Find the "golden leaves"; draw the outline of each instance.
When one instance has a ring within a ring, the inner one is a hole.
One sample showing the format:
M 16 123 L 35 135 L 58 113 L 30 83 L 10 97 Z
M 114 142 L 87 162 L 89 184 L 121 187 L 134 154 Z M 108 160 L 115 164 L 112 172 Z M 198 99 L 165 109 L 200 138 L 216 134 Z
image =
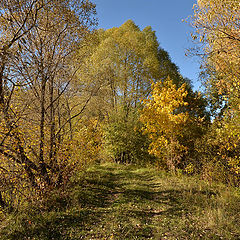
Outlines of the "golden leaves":
M 198 7 L 195 8 L 195 14 L 192 18 L 192 25 L 195 29 L 195 34 L 191 34 L 193 40 L 201 43 L 201 47 L 204 52 L 203 56 L 206 68 L 210 69 L 214 72 L 216 71 L 220 80 L 216 86 L 220 95 L 225 92 L 229 97 L 229 83 L 232 85 L 235 81 L 239 81 L 240 75 L 240 60 L 239 56 L 240 52 L 240 41 L 239 21 L 240 5 L 238 0 L 198 0 Z
M 186 122 L 188 118 L 188 114 L 184 112 L 182 108 L 188 104 L 183 100 L 187 96 L 187 92 L 185 89 L 185 84 L 184 84 L 178 88 L 173 83 L 171 79 L 168 77 L 164 83 L 159 82 L 152 84 L 152 95 L 150 99 L 143 100 L 144 107 L 140 119 L 144 125 L 144 132 L 149 135 L 152 142 L 150 145 L 149 152 L 157 157 L 161 157 L 167 154 L 171 148 L 172 153 L 178 151 L 177 152 L 186 150 L 183 146 L 178 142 L 177 137 L 181 135 L 181 130 L 183 126 Z

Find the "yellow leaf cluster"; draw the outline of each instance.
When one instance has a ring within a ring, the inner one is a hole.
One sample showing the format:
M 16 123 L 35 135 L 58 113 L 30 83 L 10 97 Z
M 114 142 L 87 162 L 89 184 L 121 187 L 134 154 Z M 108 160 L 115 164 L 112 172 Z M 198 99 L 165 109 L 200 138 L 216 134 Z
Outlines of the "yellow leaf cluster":
M 183 100 L 187 96 L 187 92 L 185 89 L 185 84 L 184 84 L 178 88 L 169 77 L 164 83 L 159 82 L 157 83 L 152 83 L 152 94 L 150 99 L 143 100 L 144 107 L 140 118 L 144 126 L 144 132 L 148 135 L 151 140 L 149 151 L 152 155 L 153 154 L 158 157 L 174 158 L 177 156 L 173 156 L 186 149 L 180 144 L 177 139 L 181 134 L 181 130 L 183 126 L 186 122 L 188 118 L 188 114 L 183 111 L 183 108 L 188 104 Z

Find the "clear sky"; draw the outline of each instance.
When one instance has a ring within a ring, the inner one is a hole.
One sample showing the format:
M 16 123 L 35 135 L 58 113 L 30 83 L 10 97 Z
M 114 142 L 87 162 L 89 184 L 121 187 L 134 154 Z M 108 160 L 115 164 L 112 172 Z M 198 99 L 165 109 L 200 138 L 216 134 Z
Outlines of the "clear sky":
M 99 28 L 103 28 L 106 29 L 119 26 L 129 19 L 131 19 L 142 29 L 147 26 L 151 26 L 156 33 L 160 46 L 168 52 L 172 60 L 179 68 L 182 75 L 192 80 L 195 90 L 201 85 L 198 81 L 199 69 L 200 64 L 199 64 L 198 59 L 190 57 L 186 57 L 185 54 L 186 49 L 192 45 L 190 34 L 191 28 L 189 24 L 182 22 L 182 20 L 193 14 L 192 6 L 196 3 L 196 0 L 92 0 L 92 2 L 96 3 L 97 9 L 97 15 L 99 22 Z

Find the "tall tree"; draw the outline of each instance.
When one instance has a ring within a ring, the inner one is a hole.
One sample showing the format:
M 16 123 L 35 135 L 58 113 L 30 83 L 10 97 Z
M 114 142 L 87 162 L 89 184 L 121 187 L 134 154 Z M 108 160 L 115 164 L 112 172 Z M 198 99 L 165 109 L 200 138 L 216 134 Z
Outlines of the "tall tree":
M 149 27 L 147 27 L 141 31 L 135 24 L 133 21 L 129 20 L 118 28 L 109 29 L 105 31 L 101 30 L 97 31 L 98 45 L 93 46 L 94 50 L 82 63 L 82 70 L 79 74 L 79 79 L 97 79 L 94 84 L 100 84 L 100 92 L 98 101 L 102 101 L 109 104 L 110 109 L 115 109 L 116 111 L 119 105 L 124 105 L 126 109 L 136 106 L 139 102 L 139 99 L 150 92 L 150 83 L 149 79 L 157 79 L 159 71 L 158 50 L 158 43 L 154 31 Z M 108 94 L 102 94 L 103 89 Z M 82 51 L 86 51 L 84 47 Z
M 70 65 L 70 61 L 84 36 L 91 30 L 95 23 L 93 16 L 95 12 L 95 5 L 88 1 L 82 0 L 71 1 L 66 0 L 56 1 L 24 1 L 2 1 L 3 10 L 0 17 L 1 29 L 0 39 L 3 44 L 1 51 L 1 81 L 0 88 L 2 117 L 1 122 L 2 131 L 0 150 L 5 159 L 1 163 L 6 171 L 11 172 L 6 166 L 17 164 L 17 168 L 24 169 L 33 186 L 44 186 L 55 181 L 57 176 L 61 176 L 57 155 L 57 140 L 72 116 L 66 116 L 66 110 L 65 95 L 73 85 L 71 83 L 75 76 L 76 66 Z M 50 177 L 54 172 L 55 178 Z
M 238 125 L 239 118 L 240 94 L 239 82 L 240 76 L 240 34 L 239 30 L 240 26 L 239 18 L 240 8 L 239 1 L 235 0 L 227 1 L 229 0 L 199 0 L 197 5 L 195 5 L 195 10 L 194 15 L 191 20 L 192 25 L 195 31 L 192 35 L 193 39 L 199 43 L 198 48 L 202 52 L 196 52 L 201 54 L 203 62 L 202 66 L 205 71 L 203 75 L 208 96 L 213 107 L 213 123 L 209 133 L 205 138 L 202 149 L 208 149 L 205 153 L 205 164 L 206 170 L 210 164 L 214 165 L 216 169 L 210 175 L 217 176 L 221 171 L 223 175 L 219 178 L 230 180 L 238 175 L 240 164 L 238 159 L 239 153 L 239 137 L 240 131 Z
M 80 71 L 78 73 L 79 79 L 83 79 L 83 83 L 87 79 L 91 82 L 91 86 L 97 87 L 99 91 L 91 100 L 90 106 L 94 106 L 92 109 L 95 115 L 99 114 L 100 118 L 105 120 L 105 145 L 114 158 L 124 161 L 138 158 L 146 150 L 140 151 L 138 155 L 135 149 L 141 149 L 140 145 L 146 140 L 146 137 L 141 135 L 140 131 L 133 131 L 140 124 L 138 117 L 137 110 L 140 104 L 140 99 L 145 96 L 149 95 L 151 87 L 150 79 L 157 81 L 160 69 L 158 55 L 158 43 L 154 32 L 149 26 L 142 30 L 132 21 L 130 19 L 118 28 L 114 28 L 106 30 L 100 30 L 94 33 L 95 42 L 92 46 L 90 53 L 81 63 Z M 80 54 L 87 52 L 89 45 L 81 49 Z M 133 144 L 139 142 L 139 147 Z
M 207 86 L 213 85 L 219 95 L 225 95 L 227 99 L 239 94 L 239 89 L 238 82 L 240 78 L 240 56 L 239 58 L 240 50 L 240 38 L 239 27 L 240 29 L 239 16 L 240 8 L 238 0 L 234 0 L 230 1 L 226 0 L 213 0 L 207 1 L 203 0 L 199 0 L 197 5 L 195 5 L 195 13 L 191 20 L 191 23 L 195 30 L 195 33 L 191 35 L 196 41 L 200 42 L 199 49 L 204 50 L 201 53 L 203 57 L 203 66 L 207 68 L 209 73 L 211 73 Z
M 15 90 L 19 83 L 17 78 L 11 77 L 9 73 L 12 60 L 18 49 L 18 44 L 21 39 L 35 27 L 39 12 L 43 8 L 44 4 L 43 2 L 35 1 L 25 1 L 21 2 L 17 1 L 6 1 L 2 0 L 0 4 L 0 42 L 1 46 L 0 51 L 0 91 L 1 133 L 0 153 L 1 153 L 3 159 L 9 159 L 17 164 L 21 164 L 25 170 L 33 186 L 35 183 L 35 178 L 32 170 L 37 170 L 37 166 L 27 157 L 24 151 L 23 144 L 19 133 L 16 129 L 19 118 L 15 116 L 14 110 L 11 105 L 11 101 Z M 9 165 L 3 162 L 4 175 L 14 170 L 4 168 Z M 0 203 L 2 207 L 6 207 L 7 205 L 4 200 L 0 191 Z

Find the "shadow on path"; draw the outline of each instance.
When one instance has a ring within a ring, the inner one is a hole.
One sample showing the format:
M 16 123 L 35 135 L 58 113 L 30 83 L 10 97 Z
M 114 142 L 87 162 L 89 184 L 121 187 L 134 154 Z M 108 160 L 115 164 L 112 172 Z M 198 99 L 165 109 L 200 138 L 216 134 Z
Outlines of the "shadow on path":
M 33 218 L 33 223 L 14 232 L 8 239 L 57 239 L 61 240 L 72 239 L 154 239 L 165 239 L 161 236 L 167 236 L 167 226 L 165 233 L 159 235 L 158 231 L 162 230 L 158 227 L 158 223 L 164 225 L 166 220 L 173 219 L 186 218 L 195 211 L 195 206 L 189 204 L 189 199 L 195 195 L 202 196 L 204 200 L 216 195 L 214 192 L 199 191 L 192 189 L 190 193 L 188 189 L 179 189 L 167 188 L 157 181 L 155 176 L 151 172 L 145 171 L 138 172 L 135 168 L 123 167 L 114 166 L 97 166 L 89 171 L 83 179 L 76 181 L 69 191 L 68 200 L 56 211 L 47 213 L 38 217 Z M 197 228 L 189 231 L 195 231 L 195 239 L 201 239 L 201 236 Z M 178 239 L 189 239 L 183 236 Z M 169 239 L 173 239 L 170 235 Z

